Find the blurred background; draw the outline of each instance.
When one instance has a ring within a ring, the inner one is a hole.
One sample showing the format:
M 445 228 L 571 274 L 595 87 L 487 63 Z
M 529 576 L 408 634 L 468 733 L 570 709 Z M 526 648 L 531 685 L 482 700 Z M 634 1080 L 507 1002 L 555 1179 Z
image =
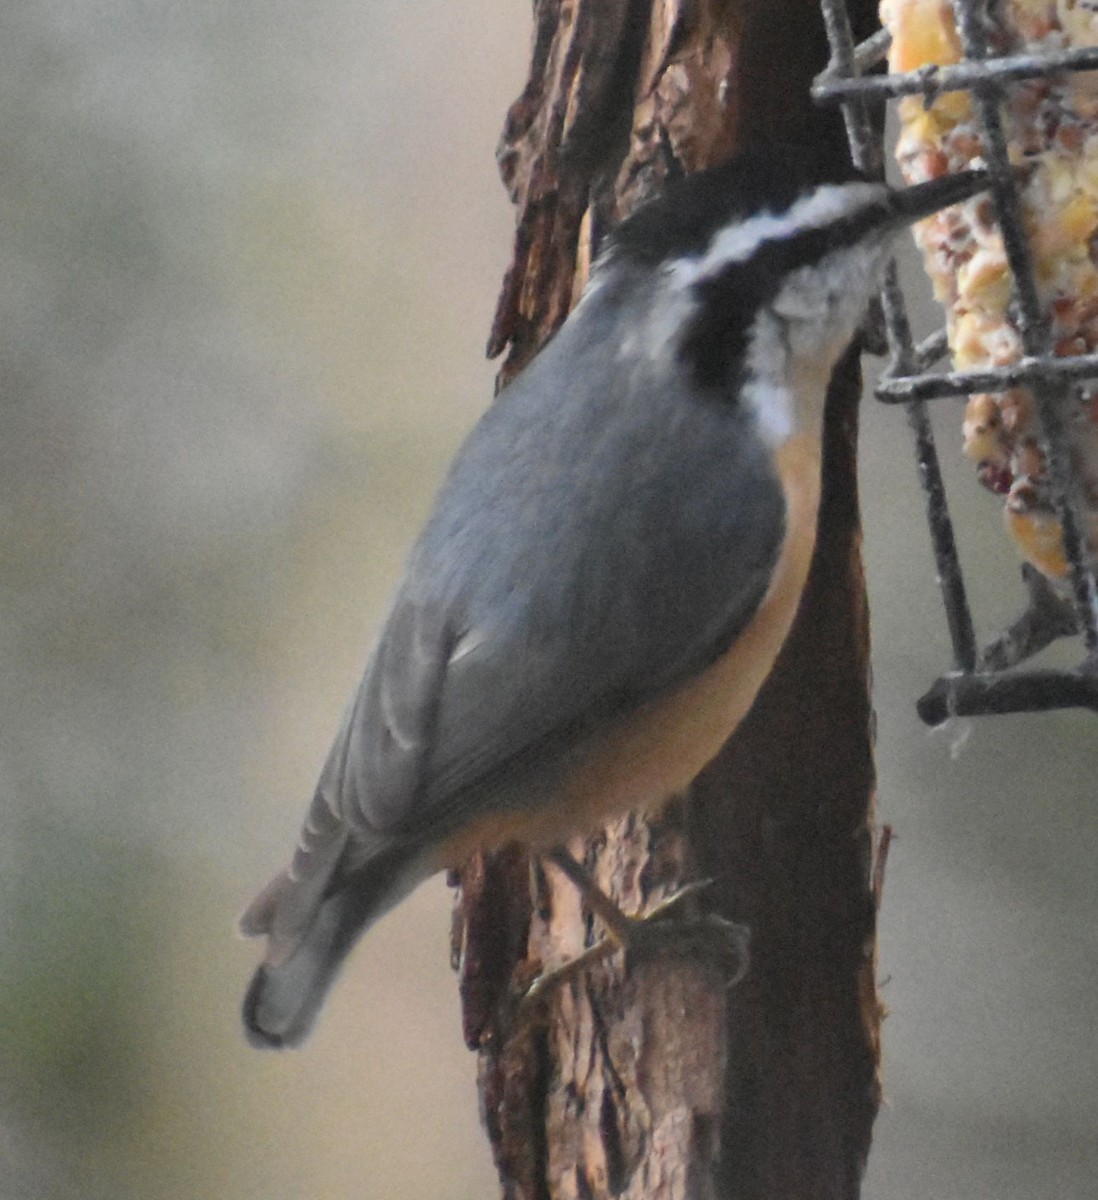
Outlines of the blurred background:
M 493 373 L 482 352 L 513 227 L 492 156 L 505 109 L 525 80 L 529 6 L 477 0 L 422 11 L 392 0 L 277 0 L 255 7 L 159 0 L 23 0 L 0 13 L 0 230 L 0 495 L 3 547 L 0 636 L 0 1199 L 463 1200 L 496 1195 L 447 958 L 449 894 L 436 880 L 379 926 L 355 956 L 306 1050 L 274 1057 L 249 1050 L 238 1029 L 238 1003 L 258 950 L 233 936 L 236 913 L 282 862 L 401 563 L 449 454 L 491 395 Z M 880 732 L 881 817 L 896 827 L 881 919 L 888 1105 L 879 1120 L 867 1196 L 974 1200 L 1091 1197 L 1098 1164 L 1097 718 L 1077 714 L 959 723 L 932 735 L 917 722 L 912 702 L 949 657 L 903 415 L 867 404 L 863 478 Z M 959 458 L 960 409 L 937 413 L 978 617 L 988 633 L 1018 608 L 1017 566 L 996 511 Z

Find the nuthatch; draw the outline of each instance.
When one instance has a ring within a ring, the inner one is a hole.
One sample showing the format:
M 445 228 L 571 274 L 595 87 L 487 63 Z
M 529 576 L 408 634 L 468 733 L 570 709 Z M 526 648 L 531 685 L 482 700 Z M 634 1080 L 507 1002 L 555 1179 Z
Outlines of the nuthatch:
M 244 1001 L 246 1032 L 257 1045 L 293 1045 L 307 1033 L 340 964 L 359 935 L 426 878 L 482 849 L 518 839 L 543 852 L 623 811 L 655 809 L 686 788 L 717 753 L 752 705 L 792 625 L 812 556 L 821 486 L 821 426 L 830 372 L 854 335 L 901 226 L 984 189 L 986 177 L 975 171 L 900 191 L 856 178 L 838 182 L 810 152 L 767 146 L 680 182 L 620 225 L 601 254 L 577 308 L 519 377 L 502 392 L 468 437 L 449 470 L 323 770 L 292 863 L 258 895 L 240 921 L 243 933 L 268 936 L 267 952 Z

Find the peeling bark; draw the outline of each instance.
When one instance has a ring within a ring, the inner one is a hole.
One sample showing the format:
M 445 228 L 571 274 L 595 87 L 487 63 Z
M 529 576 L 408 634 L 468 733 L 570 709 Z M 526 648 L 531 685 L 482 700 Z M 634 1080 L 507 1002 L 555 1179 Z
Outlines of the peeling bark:
M 837 370 L 829 400 L 820 538 L 806 595 L 793 634 L 746 723 L 685 799 L 653 822 L 627 817 L 574 850 L 627 912 L 646 912 L 685 879 L 713 878 L 704 906 L 753 927 L 753 960 L 749 978 L 731 992 L 716 965 L 695 957 L 661 957 L 626 967 L 618 955 L 549 997 L 543 1023 L 514 1027 L 514 991 L 541 969 L 570 959 L 599 934 L 571 885 L 514 847 L 477 858 L 462 871 L 453 933 L 467 1042 L 478 1053 L 481 1102 L 503 1189 L 509 1200 L 592 1198 L 807 1200 L 857 1197 L 879 1096 L 872 813 L 873 785 L 867 621 L 854 470 L 859 367 L 852 353 Z M 605 230 L 674 176 L 719 162 L 750 138 L 814 139 L 846 152 L 840 122 L 811 108 L 806 89 L 826 57 L 815 0 L 536 0 L 530 81 L 508 114 L 498 158 L 517 213 L 516 243 L 489 342 L 490 353 L 506 353 L 501 382 L 515 374 L 567 314 Z M 874 4 L 858 0 L 852 15 L 864 34 L 873 26 Z

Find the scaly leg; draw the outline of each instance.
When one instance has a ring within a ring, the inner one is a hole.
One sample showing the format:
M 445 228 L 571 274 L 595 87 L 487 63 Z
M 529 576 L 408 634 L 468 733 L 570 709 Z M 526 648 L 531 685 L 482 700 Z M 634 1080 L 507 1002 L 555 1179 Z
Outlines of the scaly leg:
M 684 885 L 643 917 L 628 917 L 614 901 L 601 890 L 589 873 L 566 848 L 559 847 L 544 856 L 561 870 L 577 888 L 590 909 L 606 925 L 607 935 L 574 959 L 540 975 L 522 997 L 522 1008 L 527 1009 L 541 1002 L 551 991 L 582 973 L 591 965 L 624 948 L 628 956 L 655 953 L 687 954 L 714 952 L 728 963 L 729 987 L 741 981 L 748 969 L 750 932 L 747 927 L 714 915 L 674 920 L 661 920 L 684 901 L 710 886 L 710 880 L 697 881 Z

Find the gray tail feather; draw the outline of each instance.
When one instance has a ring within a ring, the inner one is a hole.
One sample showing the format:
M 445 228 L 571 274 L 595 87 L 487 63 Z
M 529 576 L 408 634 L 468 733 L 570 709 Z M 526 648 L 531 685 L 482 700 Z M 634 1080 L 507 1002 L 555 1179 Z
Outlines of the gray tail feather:
M 348 877 L 320 904 L 313 922 L 292 955 L 284 959 L 274 955 L 257 968 L 242 1004 L 244 1028 L 250 1044 L 260 1048 L 281 1048 L 299 1045 L 308 1034 L 334 980 L 352 946 L 369 927 L 433 873 L 422 853 L 403 847 L 379 856 Z

